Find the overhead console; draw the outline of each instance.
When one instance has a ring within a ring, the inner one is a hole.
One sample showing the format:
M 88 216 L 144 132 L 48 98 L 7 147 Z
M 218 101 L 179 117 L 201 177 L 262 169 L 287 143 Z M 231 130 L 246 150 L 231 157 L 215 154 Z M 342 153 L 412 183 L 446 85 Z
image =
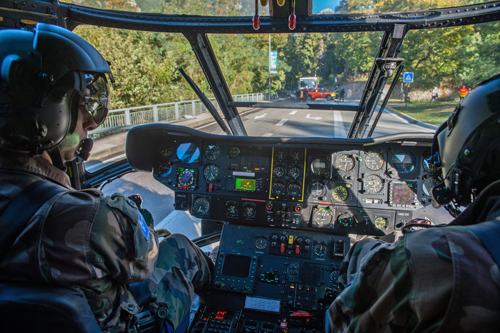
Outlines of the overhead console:
M 196 217 L 227 222 L 231 224 L 309 230 L 320 230 L 324 233 L 342 234 L 384 235 L 395 230 L 411 219 L 414 211 L 431 203 L 430 189 L 439 182 L 436 172 L 426 161 L 430 154 L 432 134 L 396 135 L 367 139 L 237 137 L 213 135 L 174 125 L 155 124 L 133 128 L 127 136 L 127 156 L 131 166 L 138 170 L 152 171 L 155 179 L 175 191 L 175 209 L 187 210 Z

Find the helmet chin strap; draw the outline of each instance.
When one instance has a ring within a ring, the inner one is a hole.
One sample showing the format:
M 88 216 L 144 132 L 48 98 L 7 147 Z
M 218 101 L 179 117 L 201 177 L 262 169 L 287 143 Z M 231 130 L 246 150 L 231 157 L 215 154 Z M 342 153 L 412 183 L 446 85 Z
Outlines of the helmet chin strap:
M 63 171 L 66 171 L 66 166 L 65 166 L 61 156 L 61 154 L 58 146 L 57 146 L 47 150 L 48 153 L 52 161 L 52 164 L 59 169 Z

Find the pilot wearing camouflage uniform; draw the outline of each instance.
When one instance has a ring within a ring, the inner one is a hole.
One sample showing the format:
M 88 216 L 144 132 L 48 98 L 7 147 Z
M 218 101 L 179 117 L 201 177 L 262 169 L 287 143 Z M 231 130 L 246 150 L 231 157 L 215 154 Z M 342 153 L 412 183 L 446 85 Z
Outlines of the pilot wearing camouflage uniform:
M 0 269 L 0 282 L 27 282 L 77 286 L 83 291 L 102 332 L 134 332 L 133 317 L 141 311 L 149 310 L 156 316 L 158 329 L 171 332 L 178 326 L 190 306 L 194 293 L 203 294 L 210 284 L 212 262 L 202 251 L 182 235 L 170 235 L 160 243 L 152 225 L 147 225 L 136 202 L 120 194 L 105 196 L 95 189 L 76 191 L 70 188 L 70 181 L 64 170 L 64 163 L 89 153 L 92 141 L 87 140 L 87 132 L 96 128 L 105 121 L 109 107 L 109 84 L 114 81 L 108 64 L 95 48 L 74 33 L 52 25 L 38 24 L 33 31 L 15 30 L 0 30 L 0 217 L 22 191 L 41 179 L 59 188 L 58 193 L 45 202 L 27 221 L 9 221 L 0 226 L 3 233 L 12 223 L 25 222 L 25 226 L 13 238 L 12 244 L 1 252 Z M 141 309 L 131 287 L 142 281 L 134 290 L 145 291 L 151 302 L 148 308 Z M 28 208 L 32 202 L 24 202 Z
M 329 309 L 330 332 L 498 332 L 500 325 L 500 151 L 500 74 L 479 85 L 457 108 L 449 120 L 440 127 L 435 134 L 433 148 L 435 152 L 432 159 L 435 166 L 441 168 L 444 183 L 433 189 L 434 207 L 452 202 L 457 206 L 468 206 L 465 211 L 449 224 L 425 228 L 408 228 L 403 237 L 393 244 L 371 239 L 358 242 L 352 246 L 341 267 L 339 282 L 342 290 Z

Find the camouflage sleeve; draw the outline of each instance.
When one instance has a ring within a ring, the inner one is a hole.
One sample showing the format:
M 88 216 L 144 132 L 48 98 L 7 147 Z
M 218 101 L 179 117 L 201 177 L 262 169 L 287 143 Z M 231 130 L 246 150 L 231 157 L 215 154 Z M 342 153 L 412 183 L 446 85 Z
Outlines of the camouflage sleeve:
M 407 234 L 396 243 L 390 244 L 372 239 L 359 242 L 353 245 L 341 267 L 339 282 L 342 291 L 329 308 L 330 332 L 384 332 L 433 331 L 441 325 L 447 311 L 453 289 L 453 268 L 449 245 L 442 231 L 438 227 Z
M 339 281 L 342 291 L 340 295 L 336 298 L 329 309 L 330 327 L 330 332 L 373 332 L 382 331 L 387 332 L 398 331 L 405 331 L 405 327 L 413 327 L 415 318 L 412 314 L 409 301 L 412 285 L 410 272 L 407 263 L 407 257 L 403 243 L 390 244 L 371 239 L 358 242 L 352 246 L 341 268 Z
M 120 194 L 115 194 L 110 197 L 101 195 L 99 206 L 90 231 L 90 247 L 97 278 L 107 275 L 120 284 L 128 284 L 146 279 L 153 271 L 156 263 L 158 252 L 158 240 L 153 229 L 147 225 L 134 202 Z
M 177 328 L 184 316 L 189 310 L 195 293 L 201 296 L 205 295 L 211 282 L 211 272 L 213 268 L 213 264 L 211 260 L 199 247 L 194 244 L 186 237 L 180 234 L 173 234 L 163 239 L 160 245 L 159 256 L 156 267 L 152 275 L 146 280 L 151 293 L 156 296 L 155 302 L 151 303 L 149 307 L 150 311 L 158 318 L 165 319 L 172 324 L 174 328 Z

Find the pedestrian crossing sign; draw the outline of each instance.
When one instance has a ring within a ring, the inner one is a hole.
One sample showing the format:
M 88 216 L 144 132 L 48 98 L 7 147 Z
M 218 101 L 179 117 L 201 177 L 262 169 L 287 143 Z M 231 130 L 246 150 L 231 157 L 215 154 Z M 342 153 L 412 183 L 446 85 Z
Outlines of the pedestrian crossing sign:
M 413 72 L 405 72 L 403 75 L 403 82 L 413 82 L 414 74 Z

